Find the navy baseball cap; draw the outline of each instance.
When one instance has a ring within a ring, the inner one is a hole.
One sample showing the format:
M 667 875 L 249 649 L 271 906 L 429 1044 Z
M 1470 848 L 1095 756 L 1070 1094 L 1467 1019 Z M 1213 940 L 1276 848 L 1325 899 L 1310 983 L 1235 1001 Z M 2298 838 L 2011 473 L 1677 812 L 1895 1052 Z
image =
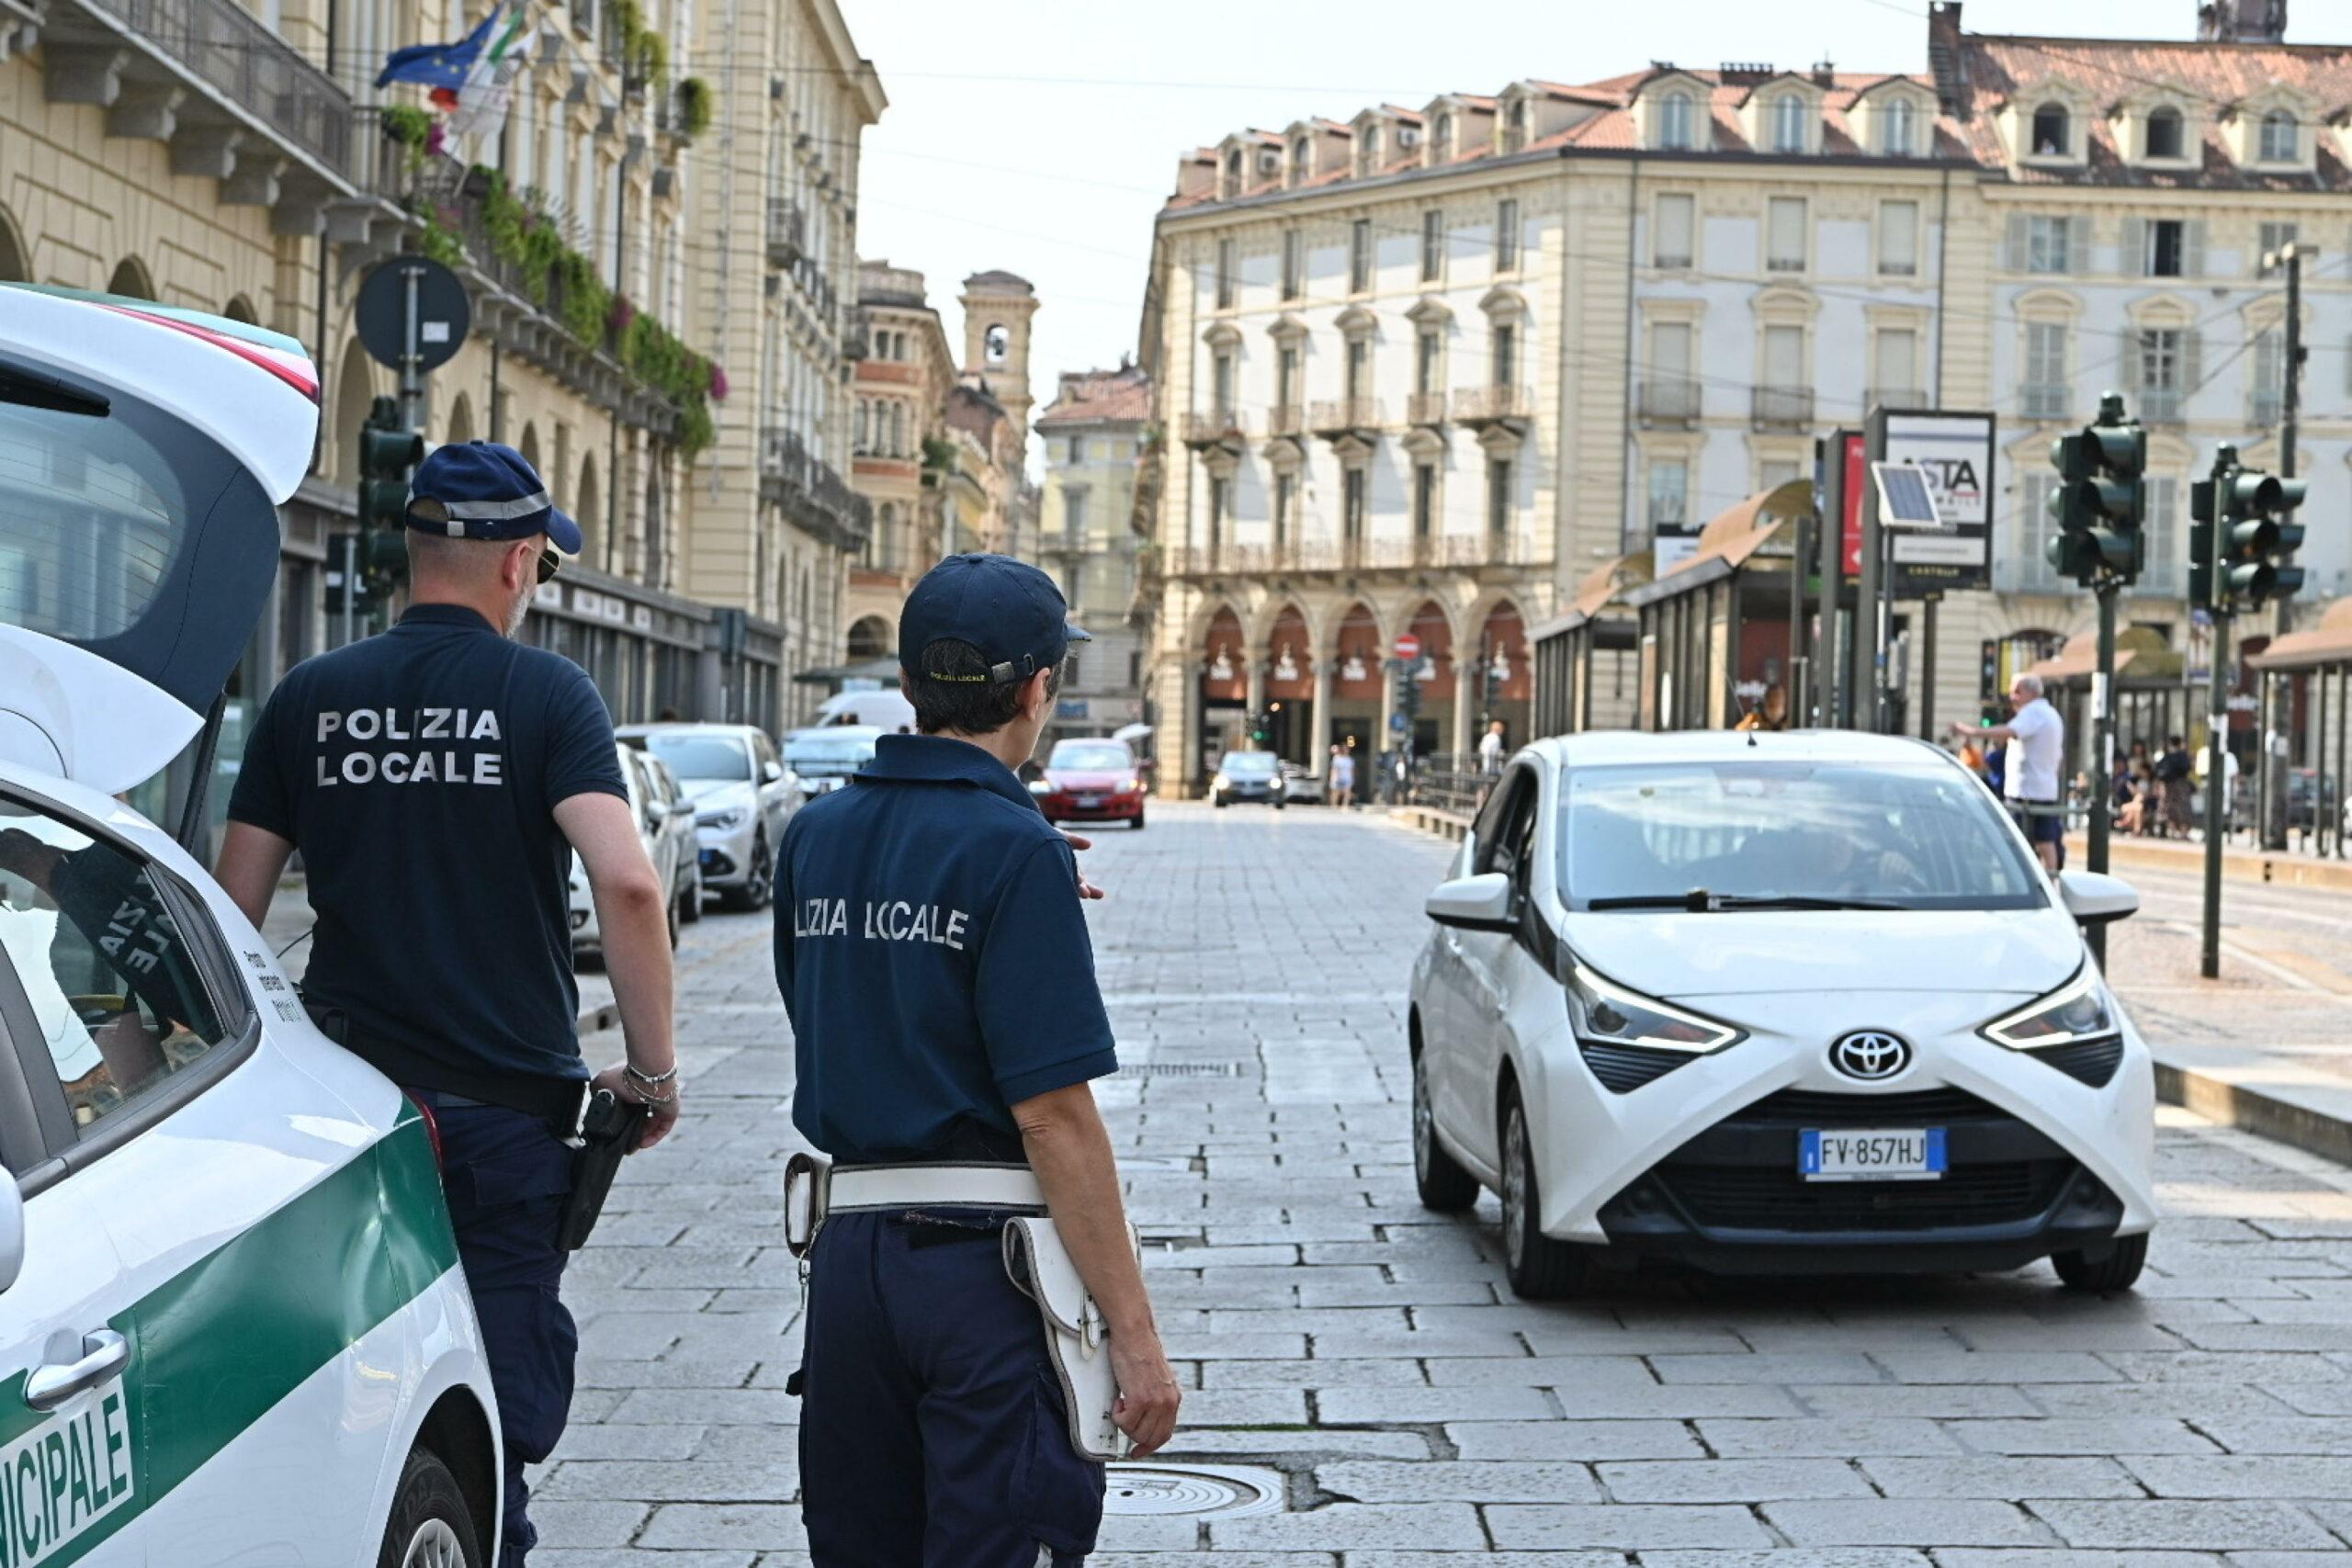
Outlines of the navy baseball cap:
M 515 540 L 544 533 L 556 548 L 567 555 L 578 555 L 583 544 L 580 528 L 573 520 L 555 507 L 539 475 L 519 452 L 503 444 L 473 441 L 437 446 L 418 468 L 413 479 L 404 520 L 409 527 L 460 537 L 492 540 Z
M 928 673 L 920 661 L 924 651 L 939 640 L 961 640 L 978 649 L 988 663 L 991 683 L 1012 682 L 1059 664 L 1071 642 L 1091 641 L 1091 635 L 1069 621 L 1067 602 L 1050 577 L 1038 568 L 999 554 L 967 553 L 946 557 L 920 580 L 905 602 L 899 620 L 899 659 L 902 668 L 919 676 Z

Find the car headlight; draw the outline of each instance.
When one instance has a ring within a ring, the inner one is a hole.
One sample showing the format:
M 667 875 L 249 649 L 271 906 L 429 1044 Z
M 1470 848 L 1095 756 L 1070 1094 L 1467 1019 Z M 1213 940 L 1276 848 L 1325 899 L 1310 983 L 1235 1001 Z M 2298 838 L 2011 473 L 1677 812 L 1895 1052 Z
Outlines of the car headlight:
M 1213 788 L 1219 790 L 1229 789 L 1231 782 L 1227 774 L 1220 772 L 1214 775 L 1211 782 Z
M 2032 1050 L 2105 1038 L 2120 1032 L 2120 1019 L 2112 1000 L 2096 971 L 2086 964 L 2068 984 L 2019 1010 L 1984 1025 L 1978 1032 L 1992 1042 L 2019 1050 Z
M 1027 787 L 1033 795 L 1048 795 L 1054 793 L 1055 786 L 1047 780 L 1041 779 L 1030 782 Z
M 1578 1038 L 1587 1042 L 1702 1054 L 1731 1045 L 1747 1037 L 1745 1031 L 1627 989 L 1610 981 L 1577 961 L 1568 960 L 1564 979 L 1574 1030 Z
M 697 827 L 722 829 L 731 829 L 741 826 L 748 818 L 748 809 L 741 807 L 698 814 L 695 819 Z
M 1118 789 L 1118 794 L 1133 793 L 1140 790 L 1142 786 L 1139 778 L 1129 777 L 1121 781 Z

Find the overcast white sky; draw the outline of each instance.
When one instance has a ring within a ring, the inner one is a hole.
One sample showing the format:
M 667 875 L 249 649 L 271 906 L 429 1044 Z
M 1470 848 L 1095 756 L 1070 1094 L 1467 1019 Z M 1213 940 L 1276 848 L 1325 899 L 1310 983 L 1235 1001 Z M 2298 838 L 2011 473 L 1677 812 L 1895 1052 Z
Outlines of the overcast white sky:
M 959 354 L 962 326 L 955 297 L 968 273 L 1001 266 L 1032 280 L 1040 297 L 1032 362 L 1034 392 L 1042 409 L 1064 369 L 1112 365 L 1134 348 L 1152 218 L 1172 184 L 1177 155 L 1246 126 L 1277 129 L 1311 113 L 1343 120 L 1376 100 L 1419 106 L 1444 90 L 1490 93 L 1522 76 L 1578 83 L 1640 68 L 1655 58 L 1702 68 L 1738 60 L 1802 67 L 1826 57 L 1846 70 L 1925 71 L 1926 0 L 1206 0 L 1145 6 L 1131 0 L 1021 0 L 989 7 L 963 0 L 839 0 L 858 46 L 877 66 L 891 105 L 866 140 L 859 207 L 860 254 L 922 270 Z M 2194 36 L 2196 0 L 1966 0 L 1962 25 L 1971 31 L 2187 39 Z M 2322 17 L 2345 0 L 2299 0 L 2290 39 L 2316 39 Z

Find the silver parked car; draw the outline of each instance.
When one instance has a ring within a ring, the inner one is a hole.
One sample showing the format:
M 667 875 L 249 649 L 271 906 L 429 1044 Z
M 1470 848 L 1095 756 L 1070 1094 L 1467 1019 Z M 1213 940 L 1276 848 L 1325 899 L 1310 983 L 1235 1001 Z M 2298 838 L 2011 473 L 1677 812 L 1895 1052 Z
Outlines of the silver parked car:
M 672 890 L 666 919 L 671 947 L 677 947 L 681 920 L 700 918 L 700 874 L 692 807 L 661 761 L 624 743 L 617 747 L 625 787 L 642 843 L 660 880 Z M 570 916 L 573 953 L 601 952 L 601 934 L 589 884 L 579 855 L 574 852 L 569 883 Z
M 802 796 L 767 733 L 752 725 L 707 723 L 657 723 L 625 726 L 617 732 L 623 742 L 662 760 L 680 782 L 695 808 L 702 882 L 730 908 L 753 909 L 766 906 L 773 895 L 774 857 L 786 821 Z

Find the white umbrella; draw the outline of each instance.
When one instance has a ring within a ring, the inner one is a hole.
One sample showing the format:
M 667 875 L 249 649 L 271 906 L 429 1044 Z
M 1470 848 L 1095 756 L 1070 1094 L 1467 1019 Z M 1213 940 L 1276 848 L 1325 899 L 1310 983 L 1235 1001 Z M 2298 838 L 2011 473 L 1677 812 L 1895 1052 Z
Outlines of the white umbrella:
M 1114 731 L 1111 739 L 1124 742 L 1132 742 L 1146 738 L 1153 732 L 1153 726 L 1142 723 L 1131 723 Z

